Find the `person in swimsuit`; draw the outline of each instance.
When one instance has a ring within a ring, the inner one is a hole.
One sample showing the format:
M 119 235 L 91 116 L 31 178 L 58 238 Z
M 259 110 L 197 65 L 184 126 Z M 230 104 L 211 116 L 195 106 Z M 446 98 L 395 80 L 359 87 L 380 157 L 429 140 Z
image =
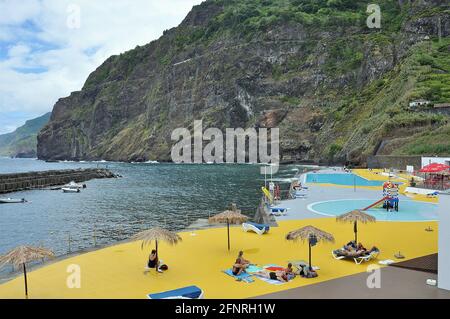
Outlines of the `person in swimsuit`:
M 250 261 L 245 259 L 243 256 L 243 251 L 240 251 L 234 265 L 233 266 L 232 271 L 233 275 L 237 276 L 244 272 L 246 268 L 250 265 Z
M 160 262 L 157 255 L 156 250 L 152 250 L 151 254 L 149 256 L 148 264 L 148 268 L 157 268 L 158 273 L 159 272 L 163 272 L 160 269 Z
M 273 280 L 277 280 L 283 282 L 289 282 L 288 277 L 285 271 L 272 271 L 268 272 L 264 271 L 260 271 L 255 274 L 255 275 L 259 275 L 259 276 L 267 278 Z
M 284 273 L 285 272 L 287 277 L 289 280 L 294 278 L 296 275 L 292 265 L 292 263 L 288 263 L 287 268 L 284 269 Z

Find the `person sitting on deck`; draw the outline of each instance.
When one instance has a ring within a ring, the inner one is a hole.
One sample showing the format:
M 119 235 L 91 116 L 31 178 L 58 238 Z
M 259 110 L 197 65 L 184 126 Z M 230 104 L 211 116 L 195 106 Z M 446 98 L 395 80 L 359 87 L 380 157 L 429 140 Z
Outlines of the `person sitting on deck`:
M 148 268 L 157 268 L 158 273 L 163 271 L 160 268 L 161 264 L 157 255 L 156 250 L 152 250 L 150 255 L 149 256 L 148 264 Z
M 293 263 L 288 263 L 287 268 L 284 269 L 285 274 L 286 273 L 288 280 L 292 279 L 296 276 L 296 272 L 295 274 L 292 264 Z
M 232 272 L 235 276 L 239 275 L 243 272 L 244 272 L 246 268 L 250 265 L 250 261 L 245 259 L 243 256 L 243 251 L 240 251 L 234 265 L 233 266 Z

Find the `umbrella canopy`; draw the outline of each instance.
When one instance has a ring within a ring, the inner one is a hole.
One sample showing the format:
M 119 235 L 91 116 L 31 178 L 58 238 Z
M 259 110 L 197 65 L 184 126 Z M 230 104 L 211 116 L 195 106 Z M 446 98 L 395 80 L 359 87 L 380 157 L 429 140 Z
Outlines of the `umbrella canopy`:
M 437 163 L 431 163 L 431 164 L 424 166 L 421 170 L 420 168 L 419 172 L 426 173 L 436 173 L 444 171 L 450 169 L 450 166 L 448 165 Z
M 357 243 L 357 223 L 360 222 L 366 224 L 364 223 L 372 222 L 376 222 L 376 218 L 375 217 L 364 212 L 360 210 L 353 210 L 349 212 L 338 216 L 337 216 L 336 220 L 339 222 L 343 222 L 354 223 L 355 243 Z
M 333 235 L 310 225 L 290 232 L 286 236 L 286 240 L 291 240 L 295 242 L 301 241 L 303 242 L 307 240 L 309 245 L 309 266 L 312 270 L 311 253 L 311 247 L 319 242 L 334 242 L 335 240 Z
M 156 227 L 138 233 L 131 237 L 130 239 L 134 241 L 142 240 L 141 248 L 148 244 L 151 244 L 152 241 L 163 241 L 169 243 L 170 245 L 174 245 L 183 240 L 178 234 L 160 227 Z
M 39 247 L 23 246 L 19 246 L 6 254 L 0 257 L 0 268 L 7 264 L 11 264 L 18 267 L 28 262 L 44 259 L 42 258 L 49 258 L 54 257 L 53 252 L 47 249 Z
M 208 219 L 209 223 L 221 223 L 238 224 L 242 223 L 248 220 L 247 216 L 243 215 L 238 211 L 227 210 L 223 212 L 213 216 Z
M 7 264 L 11 264 L 16 267 L 22 266 L 23 267 L 25 286 L 25 295 L 28 299 L 28 287 L 27 282 L 26 263 L 46 258 L 50 258 L 54 257 L 54 253 L 50 250 L 41 247 L 19 246 L 6 254 L 0 257 L 0 269 Z
M 375 222 L 376 218 L 373 216 L 364 212 L 361 210 L 353 210 L 349 212 L 338 216 L 337 216 L 336 220 L 340 222 L 356 222 L 354 221 L 365 223 L 371 222 Z
M 331 234 L 321 230 L 313 226 L 309 225 L 304 227 L 297 230 L 292 231 L 287 234 L 286 237 L 287 240 L 298 241 L 304 241 L 309 240 L 310 236 L 315 236 L 317 240 L 317 242 L 334 242 L 334 236 Z
M 232 208 L 231 210 L 227 210 L 223 212 L 213 216 L 208 219 L 209 223 L 225 223 L 227 224 L 228 246 L 228 250 L 230 250 L 230 242 L 229 225 L 232 224 L 239 224 L 244 222 L 248 220 L 248 217 L 242 214 L 240 210 L 238 210 L 235 204 L 231 204 Z

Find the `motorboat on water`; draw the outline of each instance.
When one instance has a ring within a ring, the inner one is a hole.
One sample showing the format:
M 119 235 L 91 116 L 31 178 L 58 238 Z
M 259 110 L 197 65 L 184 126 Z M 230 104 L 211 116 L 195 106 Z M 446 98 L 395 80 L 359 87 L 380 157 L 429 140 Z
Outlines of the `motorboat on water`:
M 78 193 L 80 192 L 80 188 L 73 188 L 63 187 L 62 190 L 64 193 Z
M 28 202 L 23 198 L 21 199 L 5 198 L 0 198 L 0 204 L 15 203 L 24 203 Z
M 62 188 L 79 189 L 86 188 L 86 184 L 80 184 L 73 181 L 71 181 L 71 182 L 63 186 Z

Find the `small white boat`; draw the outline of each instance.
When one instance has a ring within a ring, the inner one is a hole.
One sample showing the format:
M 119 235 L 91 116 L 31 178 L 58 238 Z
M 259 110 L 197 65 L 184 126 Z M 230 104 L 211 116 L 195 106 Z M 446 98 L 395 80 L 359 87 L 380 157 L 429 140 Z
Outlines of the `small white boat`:
M 20 199 L 4 198 L 0 198 L 0 204 L 13 203 L 23 203 L 27 202 L 24 198 Z
M 73 181 L 71 181 L 71 182 L 63 186 L 63 188 L 78 189 L 86 188 L 86 185 L 84 184 L 80 184 L 76 183 Z
M 80 189 L 78 188 L 71 188 L 63 187 L 62 190 L 65 193 L 79 193 L 80 191 Z

